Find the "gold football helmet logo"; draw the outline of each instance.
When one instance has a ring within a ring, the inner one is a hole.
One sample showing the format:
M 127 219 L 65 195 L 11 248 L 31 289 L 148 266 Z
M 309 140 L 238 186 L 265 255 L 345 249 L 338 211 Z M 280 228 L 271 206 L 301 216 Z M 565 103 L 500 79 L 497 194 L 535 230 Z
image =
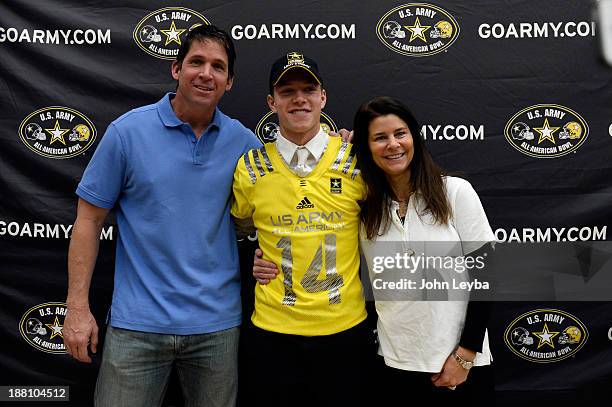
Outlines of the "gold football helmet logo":
M 449 38 L 451 37 L 453 32 L 453 28 L 450 22 L 443 20 L 435 24 L 433 29 L 431 33 L 431 37 L 434 38 Z
M 89 129 L 86 125 L 80 124 L 74 127 L 71 134 L 69 136 L 69 140 L 72 141 L 88 141 L 90 137 L 90 131 Z
M 559 133 L 559 139 L 579 139 L 582 134 L 582 126 L 577 122 L 572 121 L 567 123 L 563 127 L 563 131 Z
M 579 343 L 582 337 L 582 333 L 578 327 L 574 326 L 568 326 L 563 332 L 560 336 L 558 340 L 559 344 L 575 344 Z

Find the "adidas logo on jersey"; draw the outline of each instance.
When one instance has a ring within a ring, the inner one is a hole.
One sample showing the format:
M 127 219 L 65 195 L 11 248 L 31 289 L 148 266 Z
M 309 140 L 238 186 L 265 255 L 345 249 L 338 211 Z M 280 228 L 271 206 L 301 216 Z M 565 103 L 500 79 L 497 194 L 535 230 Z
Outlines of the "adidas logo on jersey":
M 298 204 L 296 207 L 297 210 L 301 209 L 314 208 L 315 206 L 315 205 L 311 203 L 309 199 L 305 196 Z

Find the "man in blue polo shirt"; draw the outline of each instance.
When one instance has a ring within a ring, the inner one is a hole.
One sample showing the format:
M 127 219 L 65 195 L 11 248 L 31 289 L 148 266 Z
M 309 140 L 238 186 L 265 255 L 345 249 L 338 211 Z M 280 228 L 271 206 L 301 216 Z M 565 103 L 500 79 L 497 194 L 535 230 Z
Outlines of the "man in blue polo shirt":
M 216 106 L 233 84 L 235 53 L 231 38 L 223 31 L 213 26 L 199 26 L 189 33 L 172 65 L 172 75 L 178 82 L 176 94 L 169 93 L 155 104 L 132 110 L 111 123 L 87 168 L 77 189 L 79 198 L 77 218 L 73 229 L 68 262 L 69 282 L 66 317 L 63 332 L 67 352 L 81 362 L 92 362 L 87 351 L 97 352 L 98 328 L 89 308 L 88 296 L 102 226 L 110 209 L 115 209 L 119 231 L 116 258 L 115 285 L 103 356 L 96 389 L 95 402 L 97 406 L 153 406 L 161 404 L 171 369 L 176 366 L 187 405 L 232 406 L 236 399 L 238 329 L 241 319 L 239 267 L 234 227 L 230 219 L 230 199 L 235 165 L 242 154 L 260 145 L 254 135 L 239 122 L 224 115 Z

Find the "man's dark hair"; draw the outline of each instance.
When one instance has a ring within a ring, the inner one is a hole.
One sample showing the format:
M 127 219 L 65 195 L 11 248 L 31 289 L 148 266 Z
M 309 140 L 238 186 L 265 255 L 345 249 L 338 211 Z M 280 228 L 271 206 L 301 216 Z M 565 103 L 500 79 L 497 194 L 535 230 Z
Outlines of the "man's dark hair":
M 228 58 L 228 74 L 230 78 L 234 78 L 234 67 L 236 56 L 234 45 L 231 38 L 227 32 L 213 25 L 200 25 L 190 30 L 180 46 L 176 59 L 177 64 L 181 66 L 184 59 L 191 47 L 193 41 L 201 41 L 210 40 L 215 41 L 224 47 Z

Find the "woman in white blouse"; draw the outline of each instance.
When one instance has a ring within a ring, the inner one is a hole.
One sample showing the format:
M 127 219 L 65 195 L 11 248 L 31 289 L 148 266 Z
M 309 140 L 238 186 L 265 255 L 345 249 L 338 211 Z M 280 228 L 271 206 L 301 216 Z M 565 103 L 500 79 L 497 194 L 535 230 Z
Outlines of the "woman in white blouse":
M 377 275 L 372 269 L 372 260 L 379 247 L 395 245 L 411 255 L 429 255 L 427 247 L 435 246 L 432 242 L 456 242 L 447 254 L 454 257 L 474 254 L 484 249 L 483 245 L 495 239 L 477 194 L 468 182 L 459 178 L 446 176 L 433 160 L 422 139 L 417 121 L 407 107 L 398 100 L 387 97 L 377 97 L 363 104 L 355 115 L 353 144 L 367 191 L 367 196 L 361 207 L 361 246 L 373 278 Z M 384 360 L 378 394 L 383 396 L 388 393 L 394 395 L 388 400 L 397 400 L 397 390 L 421 393 L 428 400 L 455 400 L 463 397 L 473 405 L 477 400 L 492 400 L 493 381 L 490 369 L 481 367 L 491 364 L 491 359 L 486 332 L 488 305 L 481 302 L 455 301 L 419 301 L 398 298 L 388 301 L 377 301 L 379 353 Z

